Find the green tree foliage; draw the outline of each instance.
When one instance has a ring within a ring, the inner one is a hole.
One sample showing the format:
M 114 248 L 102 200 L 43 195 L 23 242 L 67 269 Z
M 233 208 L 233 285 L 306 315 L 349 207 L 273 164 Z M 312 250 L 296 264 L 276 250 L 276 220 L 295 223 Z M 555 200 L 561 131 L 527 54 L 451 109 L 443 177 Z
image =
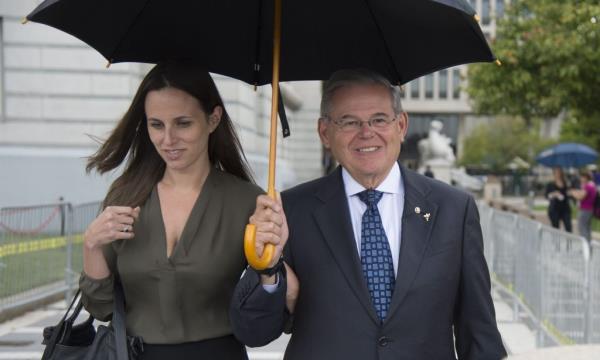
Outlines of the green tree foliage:
M 496 38 L 491 44 L 495 54 L 502 61 L 502 67 L 491 64 L 477 64 L 469 66 L 469 83 L 467 91 L 473 101 L 475 110 L 483 114 L 504 114 L 523 118 L 528 125 L 532 125 L 532 120 L 555 117 L 561 114 L 566 121 L 562 133 L 563 140 L 580 140 L 600 150 L 600 0 L 519 0 L 511 2 L 503 19 L 499 20 Z
M 485 168 L 494 171 L 499 171 L 506 170 L 509 163 L 517 156 L 533 165 L 535 155 L 545 147 L 551 145 L 552 140 L 542 139 L 539 135 L 539 122 L 534 121 L 533 125 L 529 126 L 520 118 L 499 118 L 487 123 L 482 123 L 465 139 L 463 155 L 460 160 L 460 164 L 469 167 Z M 525 144 L 529 146 L 522 146 Z
M 585 144 L 599 151 L 600 153 L 600 112 L 595 115 L 590 117 L 581 117 L 574 114 L 567 119 L 562 123 L 560 139 L 565 142 L 576 142 Z M 600 106 L 600 96 L 598 100 Z

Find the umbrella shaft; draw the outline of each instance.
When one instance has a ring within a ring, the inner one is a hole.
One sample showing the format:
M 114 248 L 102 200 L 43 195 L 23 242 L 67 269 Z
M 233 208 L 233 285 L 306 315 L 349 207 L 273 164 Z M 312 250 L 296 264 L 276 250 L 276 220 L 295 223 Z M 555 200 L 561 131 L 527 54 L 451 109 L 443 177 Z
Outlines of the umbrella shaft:
M 275 172 L 276 154 L 277 132 L 277 122 L 279 91 L 279 79 L 280 57 L 281 27 L 281 0 L 274 0 L 274 19 L 273 56 L 272 79 L 272 101 L 271 116 L 270 139 L 269 165 L 268 184 L 268 188 L 267 192 L 270 197 L 275 198 Z

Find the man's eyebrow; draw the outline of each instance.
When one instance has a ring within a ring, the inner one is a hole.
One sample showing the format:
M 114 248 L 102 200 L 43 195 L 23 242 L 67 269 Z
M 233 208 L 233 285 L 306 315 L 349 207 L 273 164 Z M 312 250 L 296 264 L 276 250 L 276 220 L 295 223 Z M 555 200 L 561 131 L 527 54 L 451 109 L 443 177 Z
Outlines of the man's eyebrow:
M 340 117 L 340 119 L 352 119 L 361 120 L 360 117 L 350 114 L 345 114 Z M 377 112 L 375 113 L 370 115 L 369 118 L 377 117 L 380 116 L 390 117 L 390 114 L 389 114 L 385 112 Z
M 391 116 L 387 113 L 383 112 L 378 112 L 372 115 L 371 116 L 371 117 L 384 116 Z

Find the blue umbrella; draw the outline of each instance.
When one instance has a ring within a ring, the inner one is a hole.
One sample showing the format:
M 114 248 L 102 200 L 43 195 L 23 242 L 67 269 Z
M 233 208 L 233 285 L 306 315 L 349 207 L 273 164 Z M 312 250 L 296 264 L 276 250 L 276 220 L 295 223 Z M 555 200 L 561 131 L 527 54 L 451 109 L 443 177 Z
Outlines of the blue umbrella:
M 578 168 L 589 164 L 594 163 L 598 160 L 598 153 L 593 149 L 586 145 L 575 143 L 562 143 L 546 149 L 536 156 L 536 161 L 541 164 L 550 167 L 573 167 Z

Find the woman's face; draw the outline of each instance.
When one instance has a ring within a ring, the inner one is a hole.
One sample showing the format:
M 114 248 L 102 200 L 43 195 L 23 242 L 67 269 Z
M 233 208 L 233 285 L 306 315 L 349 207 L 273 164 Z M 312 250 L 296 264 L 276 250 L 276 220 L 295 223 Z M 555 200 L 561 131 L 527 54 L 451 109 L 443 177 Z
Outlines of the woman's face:
M 166 164 L 167 170 L 184 171 L 195 171 L 199 168 L 210 167 L 208 155 L 208 142 L 209 136 L 218 126 L 222 113 L 222 108 L 218 105 L 211 114 L 206 114 L 197 99 L 186 92 L 176 88 L 169 87 L 158 90 L 150 91 L 147 95 L 145 101 L 145 111 L 149 136 L 157 151 Z
M 581 175 L 580 178 L 580 182 L 583 186 L 584 185 L 591 181 L 591 178 L 585 175 Z
M 562 180 L 562 170 L 559 168 L 555 168 L 553 169 L 554 179 L 558 181 L 558 180 Z

